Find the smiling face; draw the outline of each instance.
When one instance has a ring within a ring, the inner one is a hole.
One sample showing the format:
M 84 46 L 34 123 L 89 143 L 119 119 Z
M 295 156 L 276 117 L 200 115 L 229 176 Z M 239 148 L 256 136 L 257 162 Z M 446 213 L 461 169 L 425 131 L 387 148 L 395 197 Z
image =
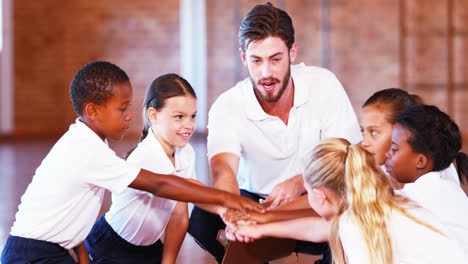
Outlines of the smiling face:
M 194 132 L 196 127 L 196 121 L 195 119 L 197 111 L 197 106 L 196 99 L 191 95 L 185 95 L 183 96 L 179 96 L 171 97 L 165 100 L 163 108 L 158 111 L 153 108 L 148 109 L 148 116 L 153 126 L 153 130 L 156 137 L 163 147 L 163 148 L 170 158 L 173 155 L 175 147 L 183 147 L 187 144 Z
M 414 152 L 410 145 L 407 141 L 410 139 L 411 135 L 410 131 L 398 124 L 396 124 L 393 129 L 392 140 L 392 144 L 390 149 L 387 153 L 387 160 L 385 164 L 386 170 L 394 179 L 401 183 L 411 183 L 415 181 L 423 172 L 420 171 L 421 167 L 422 167 L 421 162 L 422 154 Z
M 391 147 L 393 125 L 387 121 L 385 114 L 384 106 L 377 104 L 364 107 L 361 115 L 360 124 L 361 130 L 363 137 L 361 144 L 362 147 L 374 155 L 374 158 L 379 166 L 384 165 L 386 160 L 386 153 Z
M 128 82 L 114 85 L 113 90 L 113 95 L 102 105 L 94 105 L 95 109 L 95 119 L 91 128 L 99 136 L 103 139 L 109 138 L 113 140 L 120 140 L 129 127 L 129 123 L 133 116 L 129 108 L 132 97 L 132 85 Z
M 292 85 L 292 81 L 290 77 L 290 63 L 295 61 L 297 47 L 294 43 L 289 51 L 284 41 L 278 37 L 268 37 L 264 39 L 251 42 L 245 52 L 240 51 L 244 65 L 248 68 L 249 75 L 254 88 L 255 93 L 258 98 L 266 102 L 277 102 L 287 87 Z

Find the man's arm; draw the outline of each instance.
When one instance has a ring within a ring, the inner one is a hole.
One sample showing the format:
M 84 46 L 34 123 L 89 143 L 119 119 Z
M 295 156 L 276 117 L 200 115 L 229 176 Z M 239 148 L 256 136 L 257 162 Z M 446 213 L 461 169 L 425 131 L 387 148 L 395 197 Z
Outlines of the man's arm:
M 240 158 L 236 155 L 231 153 L 219 153 L 211 158 L 210 161 L 213 178 L 214 187 L 231 193 L 240 194 L 239 186 L 236 177 L 239 165 Z
M 280 183 L 275 186 L 270 194 L 265 201 L 265 203 L 270 203 L 268 209 L 273 209 L 281 205 L 285 204 L 294 200 L 300 197 L 306 193 L 306 189 L 305 189 L 302 175 L 298 175 Z

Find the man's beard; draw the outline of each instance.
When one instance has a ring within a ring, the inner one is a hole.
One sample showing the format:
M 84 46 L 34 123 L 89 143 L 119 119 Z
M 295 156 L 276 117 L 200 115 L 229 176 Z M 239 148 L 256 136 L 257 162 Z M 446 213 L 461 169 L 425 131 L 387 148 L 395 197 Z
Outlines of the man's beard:
M 251 81 L 254 88 L 254 93 L 255 93 L 257 97 L 266 102 L 277 102 L 280 98 L 284 92 L 289 82 L 290 75 L 291 73 L 290 69 L 290 65 L 289 64 L 288 70 L 283 78 L 281 87 L 276 95 L 272 94 L 273 93 L 268 93 L 264 95 L 259 91 L 259 87 L 258 87 L 262 82 L 267 81 L 276 82 L 276 83 L 280 82 L 278 79 L 274 78 L 264 78 L 260 79 L 256 84 L 249 72 L 249 76 Z

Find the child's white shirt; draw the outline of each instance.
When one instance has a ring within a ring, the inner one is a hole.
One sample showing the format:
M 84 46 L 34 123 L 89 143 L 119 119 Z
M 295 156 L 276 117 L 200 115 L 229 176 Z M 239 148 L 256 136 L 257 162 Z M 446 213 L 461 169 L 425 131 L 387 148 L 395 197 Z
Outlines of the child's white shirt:
M 130 188 L 118 194 L 112 194 L 112 204 L 110 209 L 105 216 L 106 220 L 117 234 L 130 243 L 137 245 L 152 245 L 162 236 L 175 206 L 176 201 L 155 196 L 150 193 Z M 175 148 L 175 166 L 171 162 L 160 143 L 155 137 L 151 129 L 147 136 L 133 151 L 127 159 L 128 163 L 156 173 L 165 174 L 173 174 L 185 178 L 191 178 L 195 179 L 195 154 L 193 148 L 188 144 L 182 148 Z
M 452 181 L 458 185 L 460 185 L 459 177 L 455 167 L 452 162 L 449 167 L 441 171 L 440 172 L 440 177 L 447 180 Z
M 406 196 L 431 212 L 438 218 L 447 230 L 447 235 L 456 239 L 463 248 L 466 256 L 468 256 L 468 197 L 458 183 L 451 178 L 447 178 L 439 172 L 430 172 L 420 177 L 413 183 L 406 184 L 400 193 Z
M 462 264 L 468 261 L 464 255 L 462 248 L 456 241 L 433 231 L 426 227 L 415 222 L 397 211 L 392 211 L 387 222 L 387 226 L 392 243 L 393 259 L 393 263 L 404 264 L 410 264 L 431 263 L 436 264 L 441 263 Z M 347 260 L 347 264 L 371 264 L 375 262 L 369 258 L 369 253 L 361 230 L 348 210 L 341 217 L 339 223 L 339 234 L 344 252 Z M 437 219 L 429 212 L 422 208 L 409 208 L 407 210 L 411 215 L 443 232 L 445 231 L 443 227 Z
M 67 249 L 73 248 L 84 240 L 90 231 L 97 217 L 102 204 L 105 189 L 115 192 L 121 192 L 135 179 L 139 172 L 140 168 L 127 165 L 125 161 L 117 156 L 99 136 L 91 130 L 88 126 L 77 119 L 75 123 L 71 125 L 69 129 L 56 143 L 37 169 L 33 178 L 21 200 L 14 224 L 11 230 L 11 235 L 57 243 Z

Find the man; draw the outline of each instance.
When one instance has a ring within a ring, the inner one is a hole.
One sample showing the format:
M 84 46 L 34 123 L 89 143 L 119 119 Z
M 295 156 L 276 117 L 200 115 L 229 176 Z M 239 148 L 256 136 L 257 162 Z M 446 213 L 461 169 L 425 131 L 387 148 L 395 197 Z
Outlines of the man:
M 208 130 L 208 156 L 212 171 L 214 187 L 260 200 L 264 200 L 273 209 L 298 198 L 306 193 L 302 177 L 303 164 L 302 157 L 324 138 L 343 137 L 356 144 L 361 138 L 359 127 L 354 111 L 341 84 L 332 73 L 325 69 L 303 65 L 290 65 L 296 60 L 297 46 L 294 40 L 294 30 L 291 19 L 286 12 L 268 3 L 254 7 L 244 18 L 239 31 L 240 53 L 244 66 L 248 69 L 249 77 L 221 95 L 214 103 L 209 111 Z M 224 254 L 224 246 L 219 238 L 224 225 L 220 218 L 195 208 L 191 217 L 189 231 L 199 243 L 221 262 Z M 214 228 L 218 224 L 220 228 Z

